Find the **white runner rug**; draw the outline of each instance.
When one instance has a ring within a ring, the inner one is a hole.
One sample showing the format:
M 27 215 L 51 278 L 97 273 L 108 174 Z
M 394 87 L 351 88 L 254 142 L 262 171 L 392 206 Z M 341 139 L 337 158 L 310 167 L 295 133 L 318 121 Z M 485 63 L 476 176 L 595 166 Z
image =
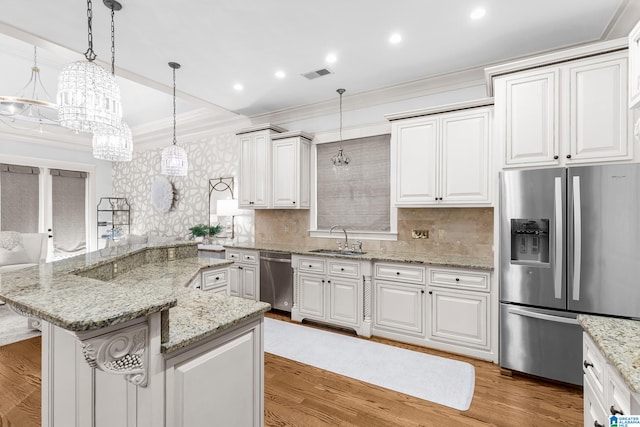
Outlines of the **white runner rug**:
M 27 325 L 28 319 L 15 313 L 8 308 L 7 305 L 0 305 L 0 346 L 2 346 L 30 338 L 40 335 L 40 331 L 28 329 Z
M 310 365 L 345 376 L 463 411 L 469 408 L 474 393 L 475 377 L 474 367 L 468 363 L 456 361 L 343 335 L 272 319 L 265 317 L 265 352 Z

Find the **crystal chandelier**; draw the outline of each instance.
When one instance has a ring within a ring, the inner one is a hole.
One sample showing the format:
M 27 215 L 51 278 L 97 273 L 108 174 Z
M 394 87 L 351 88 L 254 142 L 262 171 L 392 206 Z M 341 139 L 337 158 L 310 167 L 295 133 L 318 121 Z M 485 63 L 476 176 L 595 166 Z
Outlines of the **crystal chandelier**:
M 169 62 L 168 64 L 173 70 L 173 144 L 163 149 L 161 163 L 161 173 L 165 175 L 176 176 L 186 176 L 188 168 L 188 161 L 185 149 L 177 145 L 176 132 L 176 69 L 180 69 L 180 64 L 175 62 Z
M 92 141 L 94 158 L 112 161 L 130 161 L 132 158 L 133 147 L 132 134 L 130 128 L 125 122 L 121 120 L 118 126 L 114 127 L 107 125 L 98 126 L 94 131 Z M 112 43 L 111 50 L 112 55 L 111 62 L 111 73 L 115 78 L 115 28 L 114 19 L 115 11 L 121 10 L 122 6 L 117 0 L 104 0 L 104 4 L 111 10 L 111 39 Z
M 343 152 L 342 139 L 342 96 L 346 89 L 337 89 L 337 93 L 339 93 L 340 97 L 340 144 L 339 148 L 338 153 L 331 157 L 331 161 L 335 169 L 336 168 L 347 168 L 351 160 L 350 157 Z
M 40 76 L 40 70 L 37 64 L 37 47 L 34 45 L 34 64 L 31 70 L 31 76 L 29 80 L 16 96 L 0 96 L 0 119 L 7 117 L 8 121 L 4 121 L 8 126 L 23 130 L 30 129 L 41 128 L 42 124 L 53 125 L 58 125 L 58 106 L 54 103 L 50 101 L 50 97 L 43 85 Z M 34 126 L 18 126 L 16 123 L 17 120 L 24 122 L 31 122 Z M 41 91 L 42 95 L 38 93 Z
M 88 50 L 84 53 L 86 60 L 74 62 L 66 66 L 59 76 L 58 85 L 57 101 L 59 108 L 60 125 L 78 131 L 91 132 L 104 125 L 115 127 L 119 126 L 122 116 L 121 107 L 120 90 L 113 76 L 94 62 L 96 55 L 93 50 L 92 29 L 92 0 L 87 0 L 88 34 Z

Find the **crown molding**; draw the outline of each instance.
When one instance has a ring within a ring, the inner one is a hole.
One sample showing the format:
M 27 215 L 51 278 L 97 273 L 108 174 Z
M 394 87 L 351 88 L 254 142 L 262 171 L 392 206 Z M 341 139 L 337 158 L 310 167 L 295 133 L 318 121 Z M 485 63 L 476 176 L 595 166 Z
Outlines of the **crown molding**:
M 92 151 L 92 134 L 88 133 L 76 132 L 62 127 L 46 125 L 42 125 L 43 131 L 14 129 L 0 123 L 0 139 L 47 145 L 47 146 L 73 150 Z
M 601 38 L 603 40 L 613 39 L 623 37 L 627 37 L 635 25 L 640 19 L 640 3 L 636 0 L 622 0 L 618 8 L 607 26 L 603 31 Z
M 362 92 L 356 94 L 343 96 L 343 111 L 348 111 L 420 97 L 475 86 L 484 85 L 484 66 L 407 82 L 383 88 Z M 299 106 L 253 116 L 249 116 L 252 123 L 285 123 L 319 117 L 337 113 L 339 109 L 337 98 L 316 103 Z
M 469 109 L 481 107 L 492 106 L 494 105 L 494 98 L 483 98 L 475 100 L 456 103 L 422 109 L 419 109 L 385 115 L 385 118 L 390 121 L 412 118 L 435 114 Z

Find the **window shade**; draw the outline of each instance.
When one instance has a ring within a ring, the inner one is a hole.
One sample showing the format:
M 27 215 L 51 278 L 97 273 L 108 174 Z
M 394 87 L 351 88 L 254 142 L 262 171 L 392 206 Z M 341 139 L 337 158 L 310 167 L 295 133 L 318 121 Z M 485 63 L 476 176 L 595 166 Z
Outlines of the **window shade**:
M 34 233 L 39 231 L 39 177 L 40 169 L 36 167 L 5 164 L 0 164 L 0 230 L 5 231 L 16 231 L 24 233 Z
M 54 258 L 64 257 L 70 254 L 83 252 L 86 248 L 86 225 L 85 218 L 86 202 L 86 172 L 71 171 L 51 169 L 52 181 L 52 214 Z

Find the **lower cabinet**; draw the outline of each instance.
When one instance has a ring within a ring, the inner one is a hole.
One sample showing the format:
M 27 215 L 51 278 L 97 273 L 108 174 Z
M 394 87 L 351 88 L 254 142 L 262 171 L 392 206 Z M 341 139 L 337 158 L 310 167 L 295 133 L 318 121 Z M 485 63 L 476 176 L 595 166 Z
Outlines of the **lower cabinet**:
M 431 320 L 429 334 L 430 339 L 463 346 L 478 347 L 484 349 L 488 348 L 488 294 L 484 294 L 469 292 L 459 292 L 447 290 L 434 289 L 429 291 L 431 302 Z
M 259 268 L 259 253 L 255 251 L 234 249 L 226 251 L 226 259 L 235 261 L 229 268 L 229 295 L 255 300 L 259 300 L 259 279 L 260 275 Z
M 583 365 L 584 379 L 583 383 L 584 389 L 584 426 L 609 426 L 609 415 L 637 415 L 640 408 L 640 395 L 632 392 L 618 373 L 615 367 L 609 364 L 592 339 L 584 331 L 583 336 Z
M 334 258 L 314 257 L 305 257 L 294 255 L 291 262 L 294 267 L 294 305 L 292 309 L 292 319 L 299 321 L 307 319 L 354 329 L 359 335 L 370 336 L 370 318 L 365 318 L 365 311 L 370 310 L 370 306 L 365 307 L 364 288 L 365 276 L 370 273 L 370 261 L 351 261 Z
M 218 426 L 232 427 L 263 426 L 263 359 L 261 351 L 262 333 L 259 324 L 251 328 L 244 328 L 230 333 L 209 343 L 166 360 L 166 412 L 167 426 L 181 427 Z
M 223 294 L 224 295 L 229 295 L 229 268 L 226 267 L 222 268 L 213 268 L 203 270 L 193 279 L 189 286 L 190 288 L 199 289 L 210 292 Z

